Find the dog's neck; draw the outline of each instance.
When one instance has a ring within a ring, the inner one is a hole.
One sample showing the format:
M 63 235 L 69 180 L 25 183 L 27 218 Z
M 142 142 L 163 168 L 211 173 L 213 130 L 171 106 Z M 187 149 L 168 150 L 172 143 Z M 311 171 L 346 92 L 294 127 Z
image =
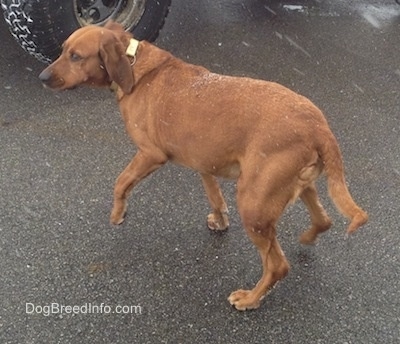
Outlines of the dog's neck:
M 136 84 L 146 75 L 151 72 L 157 69 L 168 60 L 174 59 L 174 57 L 168 52 L 159 48 L 152 44 L 146 41 L 141 41 L 137 49 L 136 55 L 136 60 L 133 69 Z
M 174 57 L 168 52 L 157 47 L 152 44 L 145 41 L 139 41 L 131 39 L 130 43 L 126 49 L 126 55 L 130 58 L 134 76 L 135 86 L 140 83 L 142 79 L 148 74 L 157 69 L 163 64 L 169 60 L 174 59 Z M 119 100 L 125 95 L 115 82 L 111 82 L 110 89 L 116 93 Z

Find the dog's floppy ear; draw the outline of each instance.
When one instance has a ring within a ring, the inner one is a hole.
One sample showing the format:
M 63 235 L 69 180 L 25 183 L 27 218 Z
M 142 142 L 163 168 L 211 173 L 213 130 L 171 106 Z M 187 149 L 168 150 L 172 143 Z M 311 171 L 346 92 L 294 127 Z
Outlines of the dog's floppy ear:
M 134 85 L 134 81 L 131 64 L 129 59 L 126 55 L 124 46 L 117 36 L 110 31 L 104 33 L 100 45 L 100 56 L 104 62 L 104 66 L 111 80 L 115 82 L 123 91 L 126 94 L 131 94 Z

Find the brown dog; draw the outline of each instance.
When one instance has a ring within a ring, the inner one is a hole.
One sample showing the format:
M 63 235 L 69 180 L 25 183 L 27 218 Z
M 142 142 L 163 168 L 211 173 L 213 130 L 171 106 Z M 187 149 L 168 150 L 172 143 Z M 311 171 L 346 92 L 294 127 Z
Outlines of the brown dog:
M 40 74 L 40 78 L 47 87 L 60 90 L 69 89 L 82 84 L 93 86 L 115 86 L 117 97 L 127 130 L 138 148 L 137 154 L 116 181 L 111 219 L 112 224 L 120 224 L 124 219 L 129 191 L 144 178 L 170 160 L 199 172 L 213 211 L 208 217 L 208 228 L 221 231 L 228 227 L 227 206 L 215 177 L 237 178 L 237 203 L 243 224 L 248 235 L 259 251 L 263 267 L 262 277 L 253 290 L 238 290 L 229 295 L 229 302 L 240 310 L 258 308 L 261 300 L 270 288 L 287 274 L 289 265 L 276 238 L 276 224 L 285 207 L 299 197 L 303 200 L 311 215 L 311 227 L 300 236 L 300 243 L 313 244 L 319 234 L 329 229 L 332 223 L 319 201 L 314 183 L 322 171 L 326 172 L 330 195 L 340 212 L 351 221 L 346 232 L 351 233 L 367 221 L 368 215 L 355 204 L 346 186 L 341 155 L 337 142 L 320 110 L 307 99 L 276 83 L 244 78 L 224 76 L 211 73 L 205 68 L 189 64 L 146 42 L 137 42 L 117 24 L 110 22 L 104 27 L 90 26 L 79 29 L 66 40 L 60 57 Z

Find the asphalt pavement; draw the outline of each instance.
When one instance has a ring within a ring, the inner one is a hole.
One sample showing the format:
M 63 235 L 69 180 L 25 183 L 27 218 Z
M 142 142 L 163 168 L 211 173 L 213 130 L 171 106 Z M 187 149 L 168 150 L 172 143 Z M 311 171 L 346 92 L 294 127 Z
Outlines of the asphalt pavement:
M 291 265 L 290 274 L 267 297 L 258 310 L 243 313 L 232 308 L 226 300 L 232 290 L 254 286 L 261 274 L 258 253 L 246 237 L 235 207 L 235 184 L 224 181 L 223 186 L 229 206 L 231 225 L 227 232 L 215 235 L 205 227 L 209 209 L 200 180 L 194 172 L 169 164 L 141 183 L 133 193 L 125 222 L 117 228 L 109 224 L 114 180 L 136 152 L 124 129 L 113 94 L 106 90 L 80 89 L 59 93 L 43 89 L 37 77 L 44 66 L 23 52 L 8 34 L 4 23 L 0 24 L 1 45 L 0 68 L 0 343 L 122 343 L 347 343 L 400 343 L 400 205 L 400 7 L 394 0 L 276 1 L 247 0 L 195 1 L 173 0 L 169 16 L 156 44 L 189 62 L 203 65 L 218 73 L 248 76 L 276 81 L 310 98 L 323 110 L 342 148 L 349 187 L 355 199 L 370 215 L 370 222 L 345 241 L 346 220 L 338 214 L 327 196 L 325 180 L 319 184 L 323 202 L 335 223 L 313 248 L 298 244 L 297 237 L 310 223 L 305 208 L 300 201 L 288 208 L 278 225 L 279 239 Z

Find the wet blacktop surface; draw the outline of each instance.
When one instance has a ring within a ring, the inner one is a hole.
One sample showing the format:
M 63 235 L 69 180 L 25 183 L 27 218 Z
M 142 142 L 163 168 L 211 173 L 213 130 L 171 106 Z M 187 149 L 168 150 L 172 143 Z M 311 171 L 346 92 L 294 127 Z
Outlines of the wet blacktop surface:
M 324 180 L 319 185 L 324 203 L 335 224 L 314 247 L 302 247 L 296 239 L 309 222 L 304 206 L 299 202 L 287 209 L 279 224 L 279 239 L 291 265 L 289 276 L 276 287 L 256 311 L 238 312 L 225 300 L 232 290 L 254 286 L 261 272 L 258 254 L 243 232 L 235 206 L 234 183 L 224 181 L 223 186 L 229 206 L 231 225 L 227 233 L 215 234 L 206 229 L 205 219 L 209 209 L 200 181 L 195 173 L 170 164 L 147 179 L 134 190 L 126 220 L 120 227 L 109 226 L 113 182 L 136 151 L 126 134 L 113 95 L 108 91 L 80 90 L 58 93 L 43 89 L 36 76 L 44 66 L 23 52 L 7 33 L 5 25 L 1 24 L 2 49 L 0 55 L 0 343 L 380 343 L 400 343 L 400 205 L 400 6 L 393 1 L 257 1 L 253 0 L 195 1 L 174 0 L 165 26 L 156 43 L 187 61 L 205 66 L 218 73 L 250 76 L 279 82 L 308 97 L 323 109 L 342 148 L 350 190 L 356 200 L 370 215 L 370 222 L 348 240 L 344 238 L 345 222 L 328 199 Z

